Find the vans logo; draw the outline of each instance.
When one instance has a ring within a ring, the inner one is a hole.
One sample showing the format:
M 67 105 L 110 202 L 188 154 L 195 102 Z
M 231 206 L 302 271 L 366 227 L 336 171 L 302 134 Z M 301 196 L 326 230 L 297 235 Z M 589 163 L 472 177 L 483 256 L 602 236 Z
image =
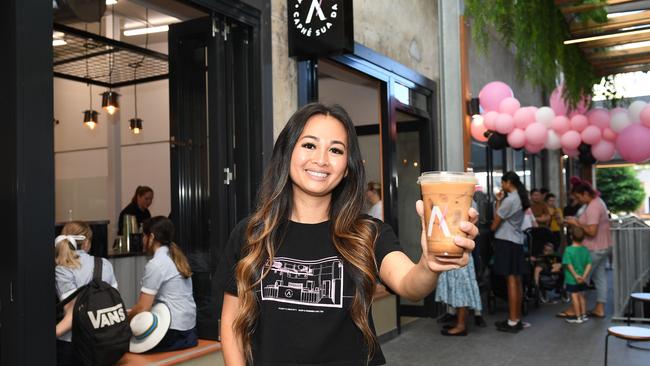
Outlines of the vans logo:
M 88 311 L 87 313 L 90 319 L 94 329 L 99 329 L 107 326 L 111 326 L 117 323 L 123 322 L 126 318 L 123 306 L 124 305 L 120 303 L 120 304 L 107 308 L 94 311 Z

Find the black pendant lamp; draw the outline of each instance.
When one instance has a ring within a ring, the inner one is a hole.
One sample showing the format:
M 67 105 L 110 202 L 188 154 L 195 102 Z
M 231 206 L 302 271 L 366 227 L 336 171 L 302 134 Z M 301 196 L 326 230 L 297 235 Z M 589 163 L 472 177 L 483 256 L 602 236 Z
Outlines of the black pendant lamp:
M 137 89 L 137 84 L 134 84 L 134 102 L 135 118 L 130 119 L 130 123 L 129 127 L 132 133 L 136 135 L 140 134 L 143 128 L 143 120 L 138 117 Z M 141 63 L 135 63 L 130 65 L 130 66 L 134 68 L 134 80 L 136 80 L 137 72 L 137 68 L 140 67 Z
M 84 111 L 83 113 L 84 115 L 83 124 L 91 130 L 94 130 L 98 122 L 98 117 L 99 113 L 96 111 L 92 109 L 92 86 L 93 85 L 89 84 L 89 98 L 90 96 L 89 105 L 89 109 Z
M 102 108 L 107 111 L 108 114 L 113 115 L 119 108 L 119 98 L 120 94 L 114 91 L 110 90 L 101 94 L 102 98 Z

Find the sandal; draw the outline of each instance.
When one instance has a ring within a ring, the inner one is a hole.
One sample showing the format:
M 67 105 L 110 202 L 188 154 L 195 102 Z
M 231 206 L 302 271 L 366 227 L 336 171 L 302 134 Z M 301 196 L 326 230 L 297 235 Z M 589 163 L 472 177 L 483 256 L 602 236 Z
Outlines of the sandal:
M 587 311 L 587 315 L 590 317 L 597 318 L 605 318 L 605 315 L 603 314 L 598 314 L 591 311 Z
M 559 318 L 566 318 L 570 316 L 565 312 L 563 310 L 562 312 L 556 313 L 555 316 Z

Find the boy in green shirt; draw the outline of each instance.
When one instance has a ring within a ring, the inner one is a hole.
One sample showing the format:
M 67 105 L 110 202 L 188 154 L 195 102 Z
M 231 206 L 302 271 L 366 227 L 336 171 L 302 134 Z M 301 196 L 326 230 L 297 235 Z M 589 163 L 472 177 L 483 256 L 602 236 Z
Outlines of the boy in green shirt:
M 567 292 L 571 294 L 572 302 L 575 315 L 565 318 L 566 322 L 579 324 L 588 320 L 586 313 L 586 308 L 584 292 L 587 288 L 587 279 L 592 267 L 591 262 L 591 256 L 589 250 L 582 245 L 585 234 L 581 228 L 577 227 L 572 227 L 571 232 L 573 241 L 572 245 L 566 248 L 562 260 L 562 262 L 565 267 L 565 283 Z

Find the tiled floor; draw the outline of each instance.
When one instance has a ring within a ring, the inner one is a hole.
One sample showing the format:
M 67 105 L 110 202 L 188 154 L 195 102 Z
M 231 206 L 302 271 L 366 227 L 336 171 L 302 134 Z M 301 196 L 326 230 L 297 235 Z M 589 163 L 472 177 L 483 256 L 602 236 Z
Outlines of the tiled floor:
M 532 325 L 517 334 L 499 333 L 493 325 L 494 321 L 505 318 L 505 303 L 497 300 L 497 312 L 493 315 L 486 314 L 487 328 L 470 327 L 468 337 L 445 337 L 440 334 L 441 325 L 437 324 L 435 319 L 421 319 L 406 326 L 400 336 L 383 344 L 382 349 L 386 357 L 388 365 L 433 365 L 437 366 L 484 365 L 511 365 L 542 366 L 583 365 L 592 366 L 604 364 L 604 346 L 607 327 L 613 324 L 609 319 L 593 319 L 583 324 L 569 324 L 553 315 L 565 308 L 565 304 L 544 304 L 538 309 L 532 309 L 524 320 Z M 610 337 L 609 346 L 609 365 L 628 366 L 650 365 L 650 351 L 637 350 L 627 347 L 624 341 Z M 589 291 L 588 299 L 594 296 L 594 291 Z M 617 325 L 625 325 L 622 323 L 613 323 Z M 593 300 L 587 302 L 593 305 Z

